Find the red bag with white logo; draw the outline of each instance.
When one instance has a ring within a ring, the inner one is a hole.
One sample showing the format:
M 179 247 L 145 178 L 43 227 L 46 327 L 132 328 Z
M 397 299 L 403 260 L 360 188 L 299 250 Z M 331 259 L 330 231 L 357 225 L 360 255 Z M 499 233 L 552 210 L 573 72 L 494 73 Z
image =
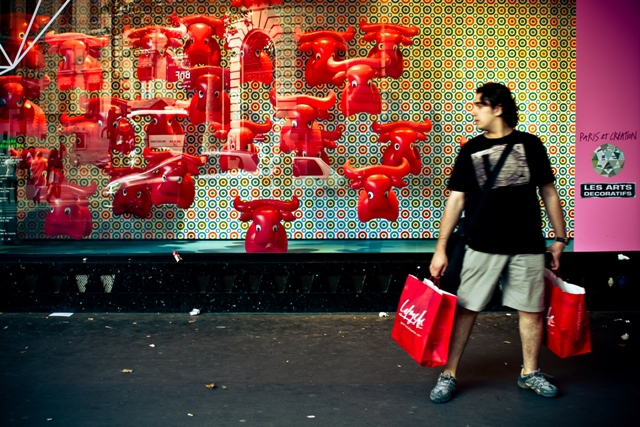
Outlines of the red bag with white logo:
M 433 367 L 445 365 L 448 359 L 449 345 L 454 319 L 457 297 L 440 289 L 432 282 L 426 279 L 422 281 L 409 274 L 406 281 L 397 310 L 391 337 L 421 365 L 427 367 Z
M 565 282 L 549 270 L 545 269 L 545 279 L 547 306 L 547 320 L 544 344 L 554 353 L 562 358 L 579 355 L 591 352 L 590 323 L 586 305 L 584 288 Z

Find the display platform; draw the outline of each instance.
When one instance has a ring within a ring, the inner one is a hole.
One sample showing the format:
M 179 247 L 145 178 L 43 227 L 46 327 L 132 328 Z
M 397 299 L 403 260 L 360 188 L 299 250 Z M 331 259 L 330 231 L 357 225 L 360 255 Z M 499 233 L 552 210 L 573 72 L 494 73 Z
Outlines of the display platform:
M 0 266 L 0 311 L 11 312 L 38 311 L 187 312 L 195 307 L 205 312 L 364 312 L 395 311 L 407 274 L 426 279 L 435 244 L 433 240 L 411 241 L 371 240 L 291 241 L 288 253 L 245 253 L 242 241 L 90 241 L 52 240 L 48 241 L 24 241 L 19 245 L 0 247 L 3 262 Z M 561 274 L 564 279 L 587 289 L 588 309 L 599 310 L 634 309 L 638 308 L 639 253 L 577 253 L 569 246 L 562 259 Z M 496 292 L 488 311 L 509 310 L 501 305 L 500 292 Z

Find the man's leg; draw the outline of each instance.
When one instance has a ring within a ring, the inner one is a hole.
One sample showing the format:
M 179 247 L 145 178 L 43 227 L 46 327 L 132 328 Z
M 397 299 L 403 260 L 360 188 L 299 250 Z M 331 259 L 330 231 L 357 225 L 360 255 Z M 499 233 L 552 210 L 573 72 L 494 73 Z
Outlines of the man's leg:
M 449 401 L 456 389 L 457 380 L 456 377 L 457 368 L 466 345 L 478 313 L 458 306 L 456 310 L 449 351 L 448 361 L 445 367 L 444 372 L 440 374 L 436 385 L 430 394 L 430 400 L 435 403 L 443 403 Z
M 444 373 L 450 373 L 453 377 L 457 377 L 457 369 L 471 332 L 478 314 L 478 312 L 472 311 L 459 306 L 456 309 L 455 317 L 450 344 L 448 361 L 444 369 Z
M 555 397 L 558 392 L 557 388 L 547 380 L 551 377 L 541 372 L 538 367 L 538 358 L 543 338 L 544 318 L 543 312 L 536 313 L 532 312 L 519 311 L 519 324 L 523 350 L 523 368 L 517 383 L 519 387 L 533 390 L 538 394 L 545 397 Z
M 524 374 L 527 375 L 538 369 L 538 358 L 542 343 L 543 336 L 544 320 L 543 312 L 535 313 L 522 311 L 518 311 L 519 315 L 519 327 L 522 344 L 523 358 L 523 364 Z

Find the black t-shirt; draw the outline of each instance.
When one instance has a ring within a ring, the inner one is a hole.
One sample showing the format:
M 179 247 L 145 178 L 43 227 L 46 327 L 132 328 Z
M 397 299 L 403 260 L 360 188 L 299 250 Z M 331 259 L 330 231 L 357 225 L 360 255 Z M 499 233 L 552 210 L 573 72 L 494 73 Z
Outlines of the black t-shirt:
M 473 138 L 461 148 L 448 184 L 450 190 L 466 193 L 465 202 L 465 218 L 472 218 L 482 197 L 482 188 L 487 178 L 487 167 L 494 168 L 507 144 L 514 141 L 515 145 L 506 160 L 491 191 L 489 198 L 480 213 L 472 230 L 468 230 L 468 244 L 472 249 L 487 253 L 510 254 L 544 253 L 545 241 L 541 230 L 542 222 L 537 188 L 555 181 L 545 148 L 539 138 L 529 133 L 515 131 L 502 138 L 490 139 L 482 135 Z

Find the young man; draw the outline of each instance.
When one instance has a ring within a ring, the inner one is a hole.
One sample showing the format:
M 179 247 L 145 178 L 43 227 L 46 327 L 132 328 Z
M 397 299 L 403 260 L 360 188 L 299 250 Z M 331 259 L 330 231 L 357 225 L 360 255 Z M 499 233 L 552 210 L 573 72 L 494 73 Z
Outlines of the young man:
M 546 250 L 552 253 L 552 268 L 558 269 L 561 254 L 567 242 L 564 218 L 553 175 L 544 146 L 537 137 L 514 129 L 518 122 L 517 107 L 509 89 L 501 84 L 488 83 L 477 89 L 471 114 L 478 129 L 485 132 L 463 146 L 458 156 L 448 186 L 451 192 L 445 207 L 435 251 L 430 267 L 431 276 L 441 277 L 449 263 L 444 249 L 464 209 L 466 219 L 474 216 L 482 196 L 482 188 L 492 168 L 497 162 L 506 146 L 511 142 L 515 143 L 498 176 L 485 204 L 480 211 L 472 230 L 468 230 L 468 237 L 458 292 L 458 302 L 447 364 L 430 396 L 432 402 L 441 403 L 450 400 L 456 389 L 458 365 L 477 316 L 489 302 L 502 274 L 503 304 L 518 310 L 524 363 L 517 383 L 520 387 L 533 390 L 540 395 L 551 398 L 557 394 L 557 389 L 538 368 L 538 357 L 543 337 L 544 283 L 543 279 L 545 243 L 541 228 L 541 216 L 537 188 L 543 201 L 557 240 Z

